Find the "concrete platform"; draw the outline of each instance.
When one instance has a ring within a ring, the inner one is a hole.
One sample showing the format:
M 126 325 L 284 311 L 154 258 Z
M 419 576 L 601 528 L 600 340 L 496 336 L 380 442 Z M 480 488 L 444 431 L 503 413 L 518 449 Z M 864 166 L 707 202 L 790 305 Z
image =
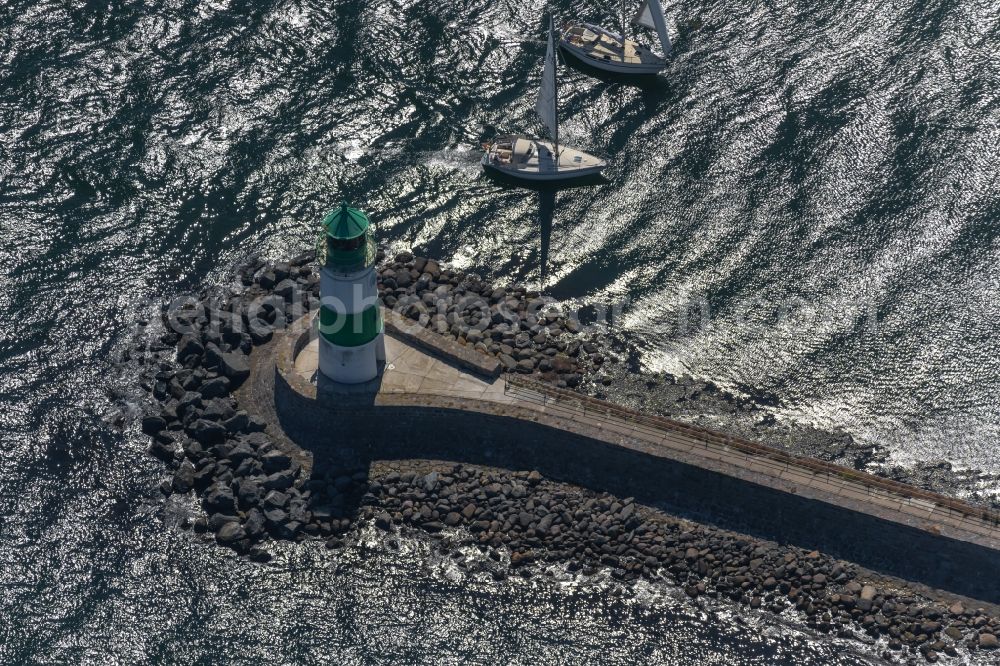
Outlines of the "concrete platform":
M 263 420 L 275 424 L 273 435 L 301 448 L 304 465 L 412 457 L 433 457 L 537 470 L 554 478 L 681 509 L 696 518 L 797 545 L 818 548 L 876 570 L 991 601 L 1000 600 L 1000 583 L 992 579 L 1000 562 L 1000 516 L 954 499 L 812 459 L 798 458 L 765 446 L 558 389 L 518 375 L 489 376 L 489 367 L 451 340 L 420 329 L 409 333 L 406 320 L 387 312 L 386 363 L 377 381 L 350 387 L 333 384 L 317 374 L 318 347 L 314 325 L 305 317 L 252 356 L 251 382 L 241 390 L 240 403 L 249 402 Z
M 371 396 L 376 405 L 381 401 L 374 396 L 383 396 L 391 394 L 433 394 L 503 403 L 511 403 L 516 399 L 505 392 L 505 382 L 495 380 L 487 381 L 418 349 L 391 336 L 386 336 L 386 361 L 378 378 L 368 383 L 349 385 L 330 382 L 318 372 L 319 339 L 314 337 L 299 351 L 294 360 L 294 372 L 304 382 L 314 387 L 318 395 L 339 396 Z
M 886 487 L 881 479 L 844 468 L 827 470 L 762 447 L 753 453 L 742 449 L 733 438 L 663 419 L 644 418 L 642 414 L 577 397 L 515 375 L 487 381 L 388 335 L 386 339 L 387 362 L 380 378 L 366 384 L 342 385 L 327 381 L 318 372 L 318 339 L 311 339 L 294 358 L 295 375 L 313 387 L 316 395 L 334 398 L 345 395 L 368 396 L 373 404 L 392 405 L 404 396 L 466 401 L 465 408 L 509 414 L 512 406 L 532 413 L 533 420 L 546 422 L 619 445 L 637 446 L 695 465 L 851 509 L 868 512 L 918 528 L 1000 550 L 1000 526 L 978 517 L 977 509 L 906 486 Z

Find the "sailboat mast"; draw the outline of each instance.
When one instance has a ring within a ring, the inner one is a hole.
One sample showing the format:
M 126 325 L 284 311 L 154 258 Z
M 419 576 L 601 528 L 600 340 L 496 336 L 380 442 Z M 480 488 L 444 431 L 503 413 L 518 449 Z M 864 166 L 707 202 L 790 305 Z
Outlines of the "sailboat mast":
M 559 160 L 559 114 L 558 91 L 558 75 L 557 71 L 558 63 L 558 57 L 553 47 L 552 52 L 553 57 L 552 78 L 552 82 L 554 105 L 554 123 L 555 127 L 554 136 L 555 158 L 554 169 L 558 172 Z M 549 45 L 551 48 L 554 44 L 554 16 L 550 15 Z
M 627 15 L 627 5 L 625 1 L 626 0 L 622 0 L 622 17 L 621 32 L 622 46 L 623 52 L 622 54 L 624 63 L 625 52 L 624 50 L 625 48 L 626 32 L 628 20 Z

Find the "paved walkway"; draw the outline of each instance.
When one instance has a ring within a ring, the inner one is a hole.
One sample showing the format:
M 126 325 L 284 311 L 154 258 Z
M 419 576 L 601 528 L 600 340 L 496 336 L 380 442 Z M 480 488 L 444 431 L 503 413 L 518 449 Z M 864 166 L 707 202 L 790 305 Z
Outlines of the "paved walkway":
M 314 385 L 318 385 L 318 392 L 330 395 L 363 395 L 377 393 L 376 404 L 384 402 L 387 395 L 397 394 L 438 395 L 462 399 L 481 400 L 509 404 L 517 398 L 505 392 L 505 384 L 502 380 L 487 381 L 436 358 L 390 336 L 385 336 L 386 364 L 380 377 L 366 384 L 350 385 L 339 385 L 318 379 L 318 338 L 311 340 L 301 351 L 295 359 L 295 370 L 299 376 Z
M 353 394 L 373 396 L 374 405 L 432 405 L 528 419 L 652 455 L 665 457 L 788 493 L 792 493 L 945 536 L 1000 550 L 1000 531 L 993 515 L 961 502 L 851 470 L 808 459 L 802 459 L 759 445 L 663 418 L 643 414 L 605 402 L 558 389 L 515 375 L 486 380 L 396 339 L 386 335 L 387 362 L 380 378 L 366 385 L 346 387 L 317 379 L 318 340 L 314 339 L 295 357 L 295 374 L 316 388 L 318 397 Z

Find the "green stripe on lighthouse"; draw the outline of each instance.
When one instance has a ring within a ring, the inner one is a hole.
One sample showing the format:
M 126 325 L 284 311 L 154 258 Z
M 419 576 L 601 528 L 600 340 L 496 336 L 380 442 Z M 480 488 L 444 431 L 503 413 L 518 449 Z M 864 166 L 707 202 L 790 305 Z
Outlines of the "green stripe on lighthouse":
M 344 314 L 322 305 L 320 311 L 319 331 L 328 342 L 341 347 L 357 347 L 368 343 L 375 339 L 383 329 L 383 325 L 380 309 L 375 305 L 371 305 L 359 313 Z

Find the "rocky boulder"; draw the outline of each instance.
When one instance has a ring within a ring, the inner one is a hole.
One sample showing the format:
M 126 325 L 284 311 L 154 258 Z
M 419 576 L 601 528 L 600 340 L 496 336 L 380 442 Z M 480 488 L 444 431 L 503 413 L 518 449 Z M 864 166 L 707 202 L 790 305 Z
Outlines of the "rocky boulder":
M 141 427 L 143 433 L 151 435 L 154 435 L 164 430 L 167 425 L 166 421 L 162 416 L 156 415 L 149 415 L 144 417 L 143 416 Z
M 247 536 L 253 540 L 258 540 L 264 535 L 266 527 L 266 521 L 262 512 L 258 508 L 253 508 L 247 512 L 245 521 L 243 525 Z
M 256 458 L 256 452 L 251 445 L 244 441 L 239 441 L 229 452 L 228 457 L 234 464 L 238 465 L 246 460 Z
M 207 381 L 198 388 L 198 391 L 205 400 L 221 397 L 227 395 L 230 390 L 230 381 L 224 377 L 217 377 Z
M 277 490 L 272 490 L 263 498 L 263 505 L 267 508 L 283 508 L 287 506 L 289 502 L 289 498 L 288 495 Z
M 222 486 L 213 486 L 205 497 L 204 503 L 207 511 L 214 513 L 219 513 L 234 514 L 236 511 L 236 501 L 232 492 L 228 487 Z
M 220 442 L 225 439 L 226 429 L 220 424 L 216 422 L 203 419 L 199 419 L 194 422 L 190 428 L 190 434 L 199 442 L 203 444 L 210 444 Z
M 392 517 L 386 512 L 380 512 L 375 518 L 375 526 L 382 530 L 387 531 L 391 529 L 392 523 Z
M 201 357 L 204 353 L 205 349 L 199 341 L 190 335 L 183 335 L 177 346 L 177 357 L 179 361 L 184 362 L 191 357 Z
M 271 451 L 261 456 L 261 461 L 264 471 L 269 474 L 289 469 L 291 462 L 291 457 L 281 451 Z
M 290 470 L 284 470 L 268 475 L 264 480 L 263 485 L 266 489 L 273 490 L 285 490 L 293 485 L 295 477 L 294 473 Z
M 244 527 L 239 522 L 228 522 L 222 526 L 216 534 L 216 539 L 219 544 L 227 546 L 232 546 L 246 538 L 247 534 Z
M 231 352 L 222 354 L 219 365 L 223 375 L 231 381 L 233 388 L 239 387 L 249 376 L 250 372 L 250 368 L 249 361 L 246 355 L 241 352 Z
M 231 418 L 225 420 L 222 424 L 229 433 L 234 434 L 243 432 L 247 432 L 250 428 L 250 419 L 247 413 L 241 410 L 236 412 Z
M 273 508 L 263 511 L 263 514 L 267 528 L 270 530 L 274 530 L 285 523 L 289 520 L 288 514 L 283 509 Z
M 289 279 L 285 279 L 275 286 L 274 291 L 275 294 L 283 298 L 285 302 L 290 303 L 294 298 L 297 288 L 296 283 Z
M 158 439 L 153 441 L 149 449 L 149 453 L 154 456 L 165 462 L 170 462 L 174 460 L 175 448 L 170 444 Z
M 194 486 L 195 467 L 188 461 L 184 461 L 175 473 L 172 482 L 172 490 L 176 493 L 183 494 L 189 492 Z

